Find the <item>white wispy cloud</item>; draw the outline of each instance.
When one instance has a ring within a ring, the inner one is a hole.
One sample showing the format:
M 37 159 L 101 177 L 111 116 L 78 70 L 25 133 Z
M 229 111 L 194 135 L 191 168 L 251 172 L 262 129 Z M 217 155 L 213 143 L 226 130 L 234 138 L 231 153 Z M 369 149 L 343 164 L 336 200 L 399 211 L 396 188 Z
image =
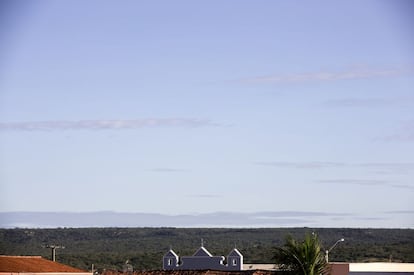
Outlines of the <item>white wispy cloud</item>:
M 274 167 L 279 168 L 307 169 L 313 169 L 336 168 L 361 168 L 375 170 L 379 170 L 391 172 L 401 172 L 414 171 L 414 163 L 406 162 L 375 162 L 355 163 L 339 162 L 319 161 L 297 162 L 275 161 L 257 161 L 253 163 L 258 165 Z
M 398 68 L 353 68 L 345 70 L 339 71 L 322 71 L 301 73 L 285 74 L 278 74 L 266 76 L 262 76 L 250 78 L 243 79 L 242 82 L 265 83 L 297 83 L 315 81 L 324 81 L 351 80 L 356 79 L 379 78 L 400 76 L 406 74 L 413 73 L 413 69 L 405 67 L 401 68 L 402 67 Z
M 265 166 L 271 166 L 285 168 L 307 169 L 316 169 L 334 167 L 339 167 L 347 165 L 346 163 L 338 162 L 324 162 L 320 161 L 302 162 L 294 162 L 274 161 L 257 161 L 259 162 L 255 162 L 255 164 Z
M 193 195 L 188 195 L 188 197 L 193 198 L 210 199 L 217 198 L 221 198 L 222 196 L 214 194 L 191 194 Z
M 373 175 L 411 175 L 414 171 L 414 162 L 373 162 L 357 163 L 317 161 L 299 162 L 267 161 L 261 161 L 253 163 L 256 165 L 277 169 L 311 170 L 319 170 L 346 169 L 350 171 L 358 171 L 363 170 L 372 174 Z M 333 183 L 348 184 L 371 185 L 379 185 L 381 184 L 403 189 L 414 189 L 414 186 L 403 185 L 393 182 L 371 179 L 367 180 L 361 179 L 329 179 L 327 180 L 319 181 L 319 183 Z
M 414 185 L 400 184 L 393 184 L 392 187 L 402 189 L 410 190 L 414 190 Z
M 356 166 L 364 168 L 368 168 L 382 171 L 400 173 L 405 173 L 410 171 L 414 171 L 414 163 L 410 162 L 394 162 L 396 163 L 391 162 L 377 163 L 373 162 L 375 163 L 364 163 L 354 164 L 354 166 Z
M 333 185 L 340 184 L 349 185 L 349 184 L 353 185 L 372 186 L 382 186 L 394 188 L 410 190 L 414 190 L 414 185 L 401 184 L 395 183 L 395 181 L 384 180 L 368 179 L 326 179 L 322 180 L 318 180 L 314 182 L 318 183 L 329 184 L 335 184 Z
M 381 180 L 361 179 L 328 179 L 326 180 L 319 180 L 315 182 L 319 183 L 338 184 L 347 184 L 366 185 L 370 186 L 377 185 L 385 185 L 390 183 L 391 182 L 385 180 Z
M 395 133 L 381 138 L 377 138 L 377 140 L 392 141 L 412 142 L 414 141 L 414 120 L 412 120 L 404 123 Z
M 183 169 L 172 168 L 160 167 L 158 168 L 148 169 L 148 171 L 163 173 L 167 173 L 182 172 L 187 171 Z
M 324 102 L 323 105 L 324 106 L 336 108 L 341 107 L 399 107 L 403 107 L 414 106 L 414 97 L 394 97 L 390 98 L 346 98 L 330 100 Z
M 0 130 L 25 131 L 40 131 L 63 130 L 115 130 L 136 129 L 145 128 L 168 127 L 177 127 L 188 128 L 212 126 L 221 126 L 217 123 L 209 121 L 211 120 L 187 118 L 144 118 L 146 119 L 122 120 L 90 120 L 68 121 L 36 121 L 14 122 L 0 122 Z
M 382 213 L 389 214 L 406 214 L 410 215 L 414 214 L 414 210 L 398 210 L 394 211 L 387 211 Z

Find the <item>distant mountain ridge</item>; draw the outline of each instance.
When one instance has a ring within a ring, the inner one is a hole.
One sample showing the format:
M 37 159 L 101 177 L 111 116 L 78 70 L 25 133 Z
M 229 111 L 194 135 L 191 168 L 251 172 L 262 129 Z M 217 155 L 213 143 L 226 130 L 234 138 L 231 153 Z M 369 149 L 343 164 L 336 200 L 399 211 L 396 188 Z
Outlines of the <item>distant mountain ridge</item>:
M 288 211 L 268 212 L 241 213 L 231 212 L 218 212 L 201 214 L 171 215 L 151 213 L 132 213 L 105 211 L 99 212 L 0 212 L 0 228 L 47 228 L 70 227 L 260 227 L 283 226 L 309 226 L 315 220 L 326 218 L 347 216 L 349 214 L 337 213 L 313 212 Z

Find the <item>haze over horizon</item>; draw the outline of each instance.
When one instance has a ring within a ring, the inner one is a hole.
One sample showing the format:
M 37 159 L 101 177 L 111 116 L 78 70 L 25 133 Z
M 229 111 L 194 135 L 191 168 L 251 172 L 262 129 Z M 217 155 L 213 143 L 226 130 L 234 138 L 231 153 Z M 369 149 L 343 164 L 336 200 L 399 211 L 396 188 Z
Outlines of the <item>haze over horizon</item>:
M 296 228 L 367 228 L 365 219 L 376 219 L 376 226 L 368 228 L 386 228 L 390 229 L 411 228 L 410 226 L 402 227 L 398 224 L 390 224 L 389 220 L 383 217 L 391 217 L 397 213 L 389 212 L 379 213 L 375 216 L 367 217 L 352 213 L 339 213 L 300 211 L 258 212 L 243 213 L 231 212 L 217 212 L 198 214 L 194 213 L 188 214 L 171 215 L 155 213 L 134 213 L 107 211 L 101 211 L 97 212 L 0 212 L 0 228 L 89 228 L 96 227 L 100 228 L 105 227 L 163 227 L 186 228 L 285 228 L 283 227 Z
M 38 213 L 72 213 L 85 214 L 106 211 L 120 214 L 158 214 L 159 222 L 186 223 L 199 224 L 204 218 L 207 226 L 262 226 L 363 227 L 414 228 L 414 38 L 412 34 L 414 3 L 407 0 L 385 1 L 216 1 L 37 1 L 5 0 L 0 3 L 0 218 L 0 226 L 28 225 Z M 21 212 L 34 214 L 25 217 Z

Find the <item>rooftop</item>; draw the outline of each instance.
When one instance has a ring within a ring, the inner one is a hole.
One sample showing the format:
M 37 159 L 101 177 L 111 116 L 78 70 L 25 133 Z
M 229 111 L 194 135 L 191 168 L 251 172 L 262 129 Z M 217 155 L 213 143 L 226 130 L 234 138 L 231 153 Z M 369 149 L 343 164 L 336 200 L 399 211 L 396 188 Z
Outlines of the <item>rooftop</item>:
M 26 272 L 37 273 L 63 273 L 67 272 L 72 273 L 86 273 L 86 271 L 56 262 L 51 261 L 43 258 L 39 256 L 10 256 L 0 255 L 0 272 L 5 272 L 22 273 Z

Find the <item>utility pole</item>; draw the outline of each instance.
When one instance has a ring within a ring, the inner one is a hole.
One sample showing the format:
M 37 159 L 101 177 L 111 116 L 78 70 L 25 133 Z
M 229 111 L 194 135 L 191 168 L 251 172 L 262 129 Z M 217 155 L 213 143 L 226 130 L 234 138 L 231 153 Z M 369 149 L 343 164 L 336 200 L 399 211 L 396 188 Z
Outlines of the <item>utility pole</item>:
M 61 245 L 49 244 L 51 245 L 47 245 L 43 247 L 46 248 L 52 249 L 51 250 L 51 254 L 52 252 L 51 258 L 52 256 L 52 261 L 56 262 L 56 249 L 64 249 L 65 247 Z

